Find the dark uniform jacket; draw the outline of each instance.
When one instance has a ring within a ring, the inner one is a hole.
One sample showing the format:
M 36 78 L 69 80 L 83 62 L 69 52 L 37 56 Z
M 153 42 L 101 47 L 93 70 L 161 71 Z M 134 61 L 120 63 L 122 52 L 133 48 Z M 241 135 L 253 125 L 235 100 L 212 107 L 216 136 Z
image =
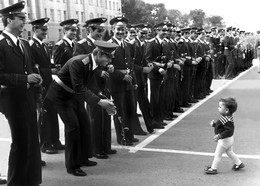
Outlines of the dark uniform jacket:
M 223 41 L 223 43 L 224 47 L 228 47 L 224 49 L 224 55 L 232 55 L 232 50 L 234 49 L 235 45 L 235 41 L 233 37 L 231 36 L 226 35 Z
M 73 55 L 75 56 L 81 54 L 88 54 L 92 52 L 93 52 L 93 51 L 96 47 L 92 41 L 88 38 L 89 37 L 85 38 L 79 41 L 75 44 L 74 51 Z
M 64 39 L 62 39 L 56 43 L 54 47 L 53 55 L 54 59 L 54 64 L 57 65 L 57 64 L 61 65 L 61 68 L 72 56 L 73 58 L 73 47 Z
M 50 57 L 51 57 L 46 45 L 43 42 L 42 45 L 34 37 L 33 39 L 29 41 L 29 43 L 31 47 L 32 53 L 35 63 L 39 65 L 40 73 L 43 79 L 43 87 L 47 90 L 52 81 L 52 76 L 51 68 L 52 66 L 50 61 Z
M 131 69 L 132 62 L 131 55 L 130 44 L 124 41 L 124 45 L 123 47 L 121 46 L 116 49 L 114 54 L 114 58 L 112 59 L 112 63 L 111 63 L 114 67 L 114 71 L 111 75 L 111 91 L 114 92 L 122 91 L 126 90 L 127 86 L 127 82 L 123 80 L 125 73 L 123 73 L 119 70 L 124 70 Z M 109 42 L 120 44 L 115 40 L 117 39 L 112 38 Z
M 70 104 L 70 100 L 75 96 L 83 101 L 85 101 L 89 104 L 95 106 L 99 101 L 101 99 L 88 89 L 88 82 L 90 78 L 92 75 L 93 62 L 90 54 L 86 55 L 79 55 L 72 58 L 61 68 L 57 75 L 62 82 L 68 87 L 74 91 L 74 93 L 71 93 L 67 91 L 62 87 L 58 85 L 51 88 L 48 93 L 48 98 L 49 98 L 59 104 Z M 83 62 L 83 61 L 86 57 L 88 58 L 87 62 Z M 54 88 L 56 91 L 51 90 Z M 67 105 L 70 106 L 72 105 Z
M 24 115 L 26 111 L 25 108 L 28 109 L 25 105 L 29 105 L 32 112 L 36 108 L 34 103 L 31 99 L 30 95 L 32 91 L 28 91 L 27 86 L 27 75 L 32 73 L 31 61 L 32 57 L 30 47 L 27 41 L 21 39 L 21 43 L 24 49 L 24 55 L 22 52 L 16 45 L 9 36 L 4 33 L 0 36 L 0 83 L 3 87 L 1 89 L 0 99 L 2 110 L 5 114 L 11 114 Z
M 133 44 L 132 47 L 131 56 L 132 54 L 134 68 L 137 85 L 145 85 L 146 83 L 147 78 L 147 74 L 144 74 L 143 71 L 143 67 L 146 67 L 147 65 L 147 63 L 145 59 L 145 54 L 146 44 L 144 41 L 142 46 L 141 43 L 138 39 L 135 39 Z
M 156 37 L 147 43 L 146 50 L 145 58 L 148 63 L 153 63 L 154 61 L 158 62 L 162 62 L 161 57 L 164 56 L 163 49 L 162 43 L 161 45 Z M 149 74 L 149 78 L 152 79 L 158 79 L 162 80 L 163 76 L 160 74 L 159 70 L 161 67 L 154 64 L 154 68 L 152 70 Z

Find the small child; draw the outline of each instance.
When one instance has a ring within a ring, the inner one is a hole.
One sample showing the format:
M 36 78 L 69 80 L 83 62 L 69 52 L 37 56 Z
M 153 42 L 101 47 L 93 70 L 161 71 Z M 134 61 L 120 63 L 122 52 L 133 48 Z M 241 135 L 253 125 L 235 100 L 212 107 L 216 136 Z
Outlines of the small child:
M 221 160 L 222 154 L 225 153 L 227 154 L 229 158 L 231 158 L 234 164 L 232 168 L 235 171 L 239 170 L 245 167 L 245 166 L 233 151 L 233 147 L 234 139 L 233 135 L 234 131 L 234 125 L 233 118 L 232 114 L 237 110 L 237 103 L 235 99 L 233 98 L 221 98 L 219 102 L 219 105 L 218 110 L 220 114 L 220 116 L 217 122 L 216 123 L 213 119 L 210 124 L 210 125 L 215 128 L 215 133 L 214 140 L 218 143 L 215 152 L 215 156 L 211 166 L 206 167 L 205 172 L 207 174 L 218 174 L 217 169 L 219 164 Z

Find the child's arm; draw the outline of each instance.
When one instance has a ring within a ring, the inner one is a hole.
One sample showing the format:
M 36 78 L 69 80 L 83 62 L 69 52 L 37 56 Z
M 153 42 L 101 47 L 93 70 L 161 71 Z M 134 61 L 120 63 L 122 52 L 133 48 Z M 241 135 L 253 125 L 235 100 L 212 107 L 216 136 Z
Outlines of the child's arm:
M 212 120 L 210 123 L 211 128 L 212 127 L 215 127 L 216 123 L 215 120 Z
M 234 124 L 231 122 L 226 122 L 224 126 L 224 128 L 223 132 L 222 132 L 218 134 L 220 138 L 221 139 L 228 138 L 226 137 L 231 137 L 233 135 L 234 129 Z

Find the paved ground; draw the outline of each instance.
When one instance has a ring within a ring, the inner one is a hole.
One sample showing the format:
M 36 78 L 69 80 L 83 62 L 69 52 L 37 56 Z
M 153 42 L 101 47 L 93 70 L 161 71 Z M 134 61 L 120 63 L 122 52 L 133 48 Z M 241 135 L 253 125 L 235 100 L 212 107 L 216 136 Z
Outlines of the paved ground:
M 260 95 L 260 74 L 257 73 L 257 67 L 253 67 L 232 81 L 224 80 L 214 80 L 212 87 L 215 92 L 189 109 L 175 120 L 167 125 L 166 129 L 158 130 L 154 134 L 143 137 L 138 137 L 141 141 L 133 147 L 127 148 L 119 146 L 113 141 L 113 146 L 119 150 L 117 154 L 112 156 L 106 160 L 102 160 L 92 159 L 98 162 L 98 166 L 89 168 L 82 168 L 88 173 L 88 177 L 80 178 L 69 175 L 65 172 L 64 165 L 64 152 L 57 155 L 49 155 L 43 154 L 42 159 L 47 160 L 47 166 L 43 170 L 43 186 L 70 186 L 74 185 L 85 186 L 126 186 L 130 185 L 141 186 L 145 185 L 154 186 L 164 185 L 185 186 L 213 186 L 217 185 L 226 186 L 260 186 L 260 128 L 259 124 L 260 118 L 259 110 L 260 100 L 257 95 Z M 213 154 L 216 144 L 212 139 L 213 135 L 213 129 L 209 125 L 209 121 L 218 117 L 217 106 L 220 97 L 232 96 L 237 99 L 239 106 L 237 111 L 234 116 L 236 128 L 235 133 L 235 144 L 234 149 L 246 166 L 245 170 L 235 172 L 231 170 L 232 162 L 224 156 L 219 169 L 220 174 L 212 176 L 205 175 L 203 171 L 204 167 L 210 164 L 213 159 Z M 10 143 L 10 136 L 8 126 L 4 118 L 0 116 L 0 144 L 1 148 L 0 155 L 0 169 L 2 175 L 6 175 L 8 150 Z

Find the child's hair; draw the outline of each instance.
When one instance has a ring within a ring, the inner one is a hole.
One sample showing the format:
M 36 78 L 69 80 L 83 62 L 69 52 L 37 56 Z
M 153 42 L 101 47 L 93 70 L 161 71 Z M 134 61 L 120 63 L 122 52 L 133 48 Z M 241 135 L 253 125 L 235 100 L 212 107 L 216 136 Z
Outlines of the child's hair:
M 232 114 L 236 111 L 238 106 L 236 101 L 235 98 L 229 97 L 227 98 L 221 98 L 219 101 L 224 103 L 225 105 L 229 110 L 230 114 Z

